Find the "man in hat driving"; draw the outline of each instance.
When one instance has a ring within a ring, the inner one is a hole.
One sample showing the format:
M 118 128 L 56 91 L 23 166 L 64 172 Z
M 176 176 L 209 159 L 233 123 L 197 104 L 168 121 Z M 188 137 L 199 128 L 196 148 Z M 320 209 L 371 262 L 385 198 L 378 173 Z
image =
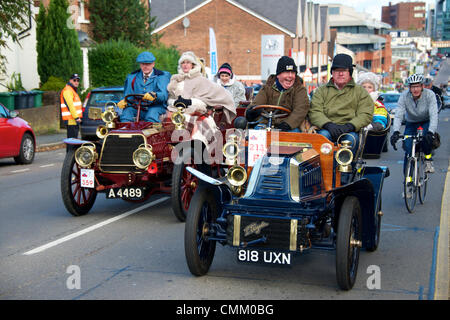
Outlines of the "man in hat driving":
M 141 108 L 140 119 L 147 122 L 159 122 L 159 115 L 166 113 L 168 94 L 167 87 L 171 76 L 169 72 L 159 70 L 155 68 L 155 56 L 150 52 L 143 52 L 137 56 L 136 60 L 140 65 L 140 69 L 133 72 L 127 76 L 124 85 L 124 97 L 130 94 L 144 94 L 142 99 L 148 107 L 144 108 Z M 121 122 L 133 122 L 137 114 L 137 110 L 131 106 L 127 106 L 127 102 L 125 100 L 121 100 L 118 104 L 119 108 L 125 108 L 120 117 Z
M 356 85 L 352 76 L 353 68 L 352 57 L 346 54 L 337 54 L 334 58 L 332 63 L 331 70 L 332 77 L 328 83 L 318 88 L 314 94 L 311 103 L 311 107 L 308 115 L 312 125 L 316 126 L 321 129 L 317 132 L 323 135 L 331 141 L 335 142 L 341 135 L 346 134 L 351 135 L 354 139 L 348 137 L 352 144 L 353 151 L 355 151 L 358 141 L 358 136 L 357 131 L 371 123 L 374 110 L 373 101 L 368 93 L 362 86 Z
M 285 107 L 291 111 L 286 118 L 274 120 L 275 128 L 280 130 L 289 132 L 291 131 L 300 132 L 300 126 L 305 119 L 309 109 L 309 101 L 305 87 L 303 86 L 301 78 L 297 74 L 297 67 L 293 59 L 287 56 L 282 56 L 277 63 L 276 73 L 269 76 L 266 83 L 258 93 L 255 98 L 252 104 L 246 111 L 246 117 L 248 121 L 254 121 L 258 119 L 260 124 L 267 122 L 266 119 L 259 118 L 263 109 L 253 109 L 259 105 L 272 105 Z

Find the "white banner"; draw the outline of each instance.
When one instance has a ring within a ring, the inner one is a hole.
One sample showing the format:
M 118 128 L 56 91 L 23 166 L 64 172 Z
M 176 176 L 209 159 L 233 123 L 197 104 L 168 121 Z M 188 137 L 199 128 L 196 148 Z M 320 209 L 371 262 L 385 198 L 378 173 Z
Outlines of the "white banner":
M 216 74 L 218 70 L 218 61 L 217 50 L 215 34 L 213 28 L 209 27 L 210 45 L 210 62 L 211 74 L 212 76 L 216 75 Z

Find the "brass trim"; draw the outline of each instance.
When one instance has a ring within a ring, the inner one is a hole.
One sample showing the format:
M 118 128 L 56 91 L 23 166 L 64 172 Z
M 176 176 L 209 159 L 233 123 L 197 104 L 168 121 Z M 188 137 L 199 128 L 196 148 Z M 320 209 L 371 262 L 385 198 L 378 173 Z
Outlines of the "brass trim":
M 291 157 L 290 164 L 290 191 L 291 197 L 294 201 L 299 202 L 300 200 L 299 178 L 299 162 L 292 158 Z
M 294 142 L 278 141 L 274 141 L 270 144 L 273 145 L 285 147 L 297 147 L 312 148 L 312 144 L 308 143 L 298 142 Z
M 233 246 L 239 246 L 240 244 L 240 234 L 241 220 L 241 216 L 238 215 L 234 215 L 234 223 L 233 242 Z
M 100 107 L 90 107 L 88 113 L 88 118 L 94 120 L 100 120 L 101 118 L 102 112 L 102 108 Z
M 143 140 L 146 148 L 148 144 L 147 140 L 144 134 L 133 134 L 113 133 L 109 133 L 103 140 L 101 151 L 99 157 L 99 162 L 98 166 L 100 171 L 106 173 L 127 173 L 130 171 L 106 171 L 102 168 L 102 164 L 103 154 L 106 142 L 109 136 L 113 136 L 114 135 L 119 136 L 119 138 L 130 138 L 134 136 L 139 136 L 143 137 Z M 127 164 L 109 164 L 105 166 L 119 166 L 117 167 L 124 166 L 132 166 L 136 167 L 134 163 L 131 163 Z M 142 173 L 142 171 L 136 170 L 132 172 L 136 173 Z
M 291 219 L 290 234 L 290 250 L 292 251 L 296 251 L 297 243 L 297 236 L 298 224 L 298 220 L 294 219 Z

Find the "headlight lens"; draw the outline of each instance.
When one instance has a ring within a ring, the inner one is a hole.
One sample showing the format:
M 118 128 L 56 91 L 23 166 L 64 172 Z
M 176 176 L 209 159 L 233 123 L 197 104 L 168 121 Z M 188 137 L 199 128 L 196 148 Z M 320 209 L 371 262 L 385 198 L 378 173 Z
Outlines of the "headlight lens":
M 91 145 L 83 145 L 75 151 L 75 160 L 79 166 L 85 168 L 90 167 L 95 160 L 97 155 L 95 150 L 95 146 Z
M 143 146 L 140 146 L 133 154 L 133 161 L 136 166 L 137 167 L 141 169 L 147 169 L 148 167 L 155 158 L 155 155 L 153 154 L 151 146 L 147 147 Z
M 331 144 L 329 143 L 325 143 L 323 144 L 322 144 L 320 149 L 321 153 L 325 154 L 326 155 L 330 154 L 332 152 L 333 148 Z
M 227 174 L 227 178 L 229 182 L 232 186 L 238 187 L 244 185 L 247 179 L 247 173 L 245 169 L 243 167 L 239 166 L 233 166 L 228 170 Z
M 353 159 L 353 154 L 351 150 L 346 148 L 341 148 L 343 149 L 338 150 L 335 157 L 338 164 L 345 166 L 351 164 L 351 163 Z

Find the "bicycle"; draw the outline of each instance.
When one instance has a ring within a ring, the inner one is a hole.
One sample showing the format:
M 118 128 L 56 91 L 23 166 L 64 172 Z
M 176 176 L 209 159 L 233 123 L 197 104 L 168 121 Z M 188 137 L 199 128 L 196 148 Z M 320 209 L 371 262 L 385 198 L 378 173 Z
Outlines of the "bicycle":
M 411 155 L 407 159 L 405 178 L 403 183 L 404 191 L 404 198 L 406 207 L 409 213 L 413 213 L 417 199 L 417 193 L 419 196 L 419 200 L 421 204 L 424 204 L 427 190 L 427 184 L 429 177 L 427 172 L 425 172 L 425 155 L 421 149 L 416 147 L 424 140 L 423 132 L 423 128 L 419 127 L 416 135 L 400 135 L 400 140 L 413 139 Z

